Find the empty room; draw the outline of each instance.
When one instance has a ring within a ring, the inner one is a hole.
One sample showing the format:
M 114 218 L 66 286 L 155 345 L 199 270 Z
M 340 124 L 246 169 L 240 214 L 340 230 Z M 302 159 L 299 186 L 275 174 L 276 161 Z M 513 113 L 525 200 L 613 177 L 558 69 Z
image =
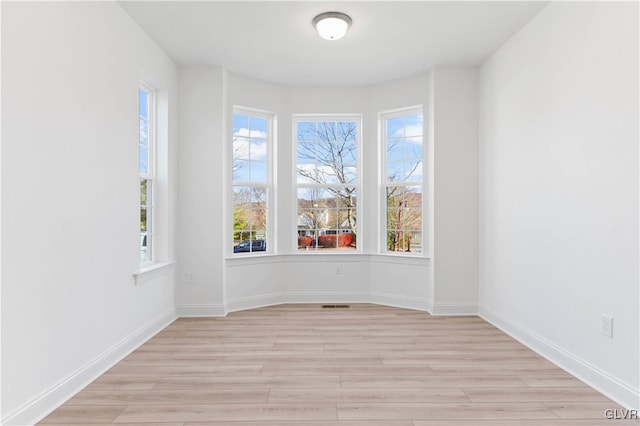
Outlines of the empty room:
M 225 1 L 1 1 L 0 286 L 0 424 L 327 426 L 590 426 L 640 423 L 640 8 L 639 2 L 459 1 Z

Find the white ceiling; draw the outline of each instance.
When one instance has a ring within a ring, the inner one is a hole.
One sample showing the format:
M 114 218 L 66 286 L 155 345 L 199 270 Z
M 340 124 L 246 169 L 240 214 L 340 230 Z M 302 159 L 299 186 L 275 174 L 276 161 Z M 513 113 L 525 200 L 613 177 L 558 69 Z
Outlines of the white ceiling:
M 146 1 L 136 2 L 129 1 L 120 3 L 126 12 L 180 65 L 206 64 L 220 65 L 233 72 L 284 85 L 369 85 L 417 74 L 438 65 L 454 65 L 479 64 L 544 7 L 548 2 L 534 1 L 490 2 L 428 1 L 345 2 L 271 1 L 246 2 L 242 1 Z M 333 10 L 347 13 L 353 20 L 352 27 L 341 41 L 328 41 L 321 39 L 312 27 L 311 21 L 316 14 Z

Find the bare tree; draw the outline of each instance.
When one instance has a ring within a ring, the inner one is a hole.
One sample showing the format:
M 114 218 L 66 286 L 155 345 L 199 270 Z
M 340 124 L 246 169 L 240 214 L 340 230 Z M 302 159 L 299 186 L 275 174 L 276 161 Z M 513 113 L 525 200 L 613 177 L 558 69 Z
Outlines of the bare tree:
M 356 233 L 356 187 L 343 186 L 355 182 L 356 174 L 355 170 L 357 154 L 357 129 L 356 122 L 317 122 L 317 137 L 313 137 L 313 143 L 298 143 L 298 158 L 309 161 L 315 167 L 307 168 L 298 165 L 297 174 L 315 183 L 327 186 L 322 186 L 344 205 L 347 215 L 347 222 L 352 233 Z M 311 139 L 301 134 L 299 129 L 298 142 Z M 341 186 L 331 186 L 331 184 L 341 184 Z

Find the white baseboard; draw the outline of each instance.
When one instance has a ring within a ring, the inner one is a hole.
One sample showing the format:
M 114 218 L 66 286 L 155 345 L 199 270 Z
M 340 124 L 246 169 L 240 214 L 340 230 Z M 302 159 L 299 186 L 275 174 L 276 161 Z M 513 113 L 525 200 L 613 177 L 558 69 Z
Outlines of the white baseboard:
M 427 300 L 419 298 L 394 295 L 382 293 L 356 292 L 343 292 L 335 293 L 327 292 L 287 293 L 283 292 L 228 300 L 225 306 L 226 312 L 231 312 L 257 308 L 261 307 L 294 303 L 299 304 L 336 303 L 373 303 L 381 305 L 424 311 L 428 312 L 429 304 Z
M 287 293 L 283 292 L 228 300 L 225 306 L 226 312 L 232 312 L 282 304 L 305 304 L 328 303 L 371 303 L 368 293 L 353 292 L 337 293 L 325 293 L 321 292 L 307 293 Z
M 177 305 L 176 310 L 176 315 L 179 317 L 224 317 L 227 312 L 225 309 L 225 305 L 219 304 L 191 304 L 187 305 Z
M 499 313 L 490 310 L 479 306 L 479 316 L 542 356 L 627 409 L 640 410 L 640 390 L 633 388 L 577 356 L 567 351 Z
M 371 303 L 369 292 L 294 292 L 296 293 L 285 293 L 284 296 L 285 303 L 307 304 L 336 303 Z
M 416 310 L 431 313 L 430 306 L 431 308 L 432 303 L 426 299 L 416 297 L 404 296 L 379 292 L 372 292 L 370 295 L 371 302 L 381 305 Z
M 432 304 L 431 314 L 435 316 L 461 316 L 478 315 L 478 308 L 477 304 L 473 303 L 440 303 L 436 302 Z
M 88 385 L 176 319 L 175 309 L 170 309 L 113 346 L 98 357 L 55 385 L 45 391 L 29 402 L 0 420 L 1 425 L 18 425 L 23 426 L 37 423 Z
M 284 296 L 284 293 L 273 293 L 271 294 L 262 295 L 233 299 L 229 300 L 225 303 L 224 308 L 226 313 L 258 308 L 286 303 Z

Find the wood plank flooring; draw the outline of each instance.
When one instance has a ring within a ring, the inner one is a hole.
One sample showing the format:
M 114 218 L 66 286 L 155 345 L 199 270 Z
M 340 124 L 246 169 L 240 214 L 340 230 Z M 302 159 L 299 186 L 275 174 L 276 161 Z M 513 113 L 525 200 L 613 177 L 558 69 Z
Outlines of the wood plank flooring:
M 433 317 L 423 312 L 374 305 L 360 304 L 347 309 L 321 309 L 320 305 L 283 305 L 233 313 L 224 318 L 185 318 L 177 320 L 43 420 L 41 424 L 202 426 L 206 425 L 285 426 L 592 426 L 640 423 L 630 420 L 607 420 L 605 410 L 622 408 L 477 317 Z

